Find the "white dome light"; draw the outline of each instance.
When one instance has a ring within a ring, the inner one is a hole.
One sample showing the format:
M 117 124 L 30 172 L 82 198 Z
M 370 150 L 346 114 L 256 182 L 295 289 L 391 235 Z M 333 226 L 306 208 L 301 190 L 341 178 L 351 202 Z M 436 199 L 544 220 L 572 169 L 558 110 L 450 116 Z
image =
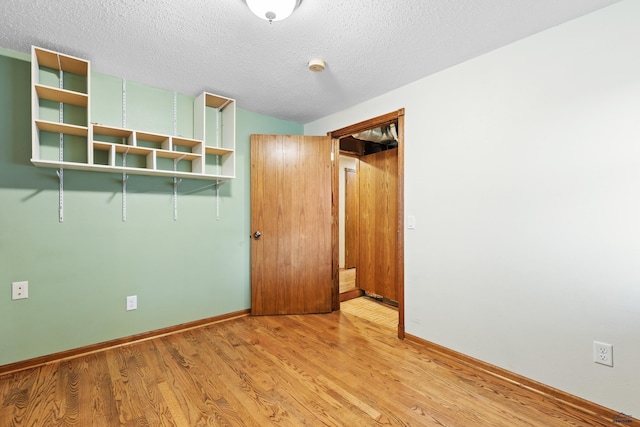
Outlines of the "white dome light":
M 302 0 L 246 0 L 247 5 L 254 14 L 259 17 L 270 22 L 275 21 L 279 21 L 289 17 L 298 6 Z

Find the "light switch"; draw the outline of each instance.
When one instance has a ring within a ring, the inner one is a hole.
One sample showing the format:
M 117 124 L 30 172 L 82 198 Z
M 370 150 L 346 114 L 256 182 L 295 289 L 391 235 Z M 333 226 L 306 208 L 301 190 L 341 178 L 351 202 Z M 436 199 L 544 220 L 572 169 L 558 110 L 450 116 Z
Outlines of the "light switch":
M 407 228 L 411 230 L 414 230 L 416 226 L 416 219 L 414 215 L 409 215 L 407 218 Z

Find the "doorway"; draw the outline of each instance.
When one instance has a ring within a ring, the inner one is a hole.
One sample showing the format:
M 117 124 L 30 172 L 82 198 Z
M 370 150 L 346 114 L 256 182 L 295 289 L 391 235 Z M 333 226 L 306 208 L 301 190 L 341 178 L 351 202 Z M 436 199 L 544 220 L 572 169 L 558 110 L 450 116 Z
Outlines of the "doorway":
M 346 127 L 329 133 L 343 155 L 356 158 L 355 172 L 357 184 L 358 204 L 356 210 L 358 243 L 355 272 L 356 289 L 345 296 L 341 295 L 341 300 L 367 293 L 398 303 L 398 338 L 404 338 L 404 211 L 403 207 L 404 169 L 404 108 L 394 112 Z M 338 194 L 341 181 L 343 186 L 347 186 L 348 171 L 334 168 L 333 180 L 334 194 Z M 339 260 L 334 250 L 334 265 L 347 266 L 346 247 Z M 346 229 L 343 238 L 339 239 L 346 245 Z M 346 224 L 346 215 L 339 215 Z M 346 197 L 339 202 L 346 204 Z M 343 210 L 345 206 L 340 206 L 338 210 Z M 350 215 L 354 215 L 352 207 Z

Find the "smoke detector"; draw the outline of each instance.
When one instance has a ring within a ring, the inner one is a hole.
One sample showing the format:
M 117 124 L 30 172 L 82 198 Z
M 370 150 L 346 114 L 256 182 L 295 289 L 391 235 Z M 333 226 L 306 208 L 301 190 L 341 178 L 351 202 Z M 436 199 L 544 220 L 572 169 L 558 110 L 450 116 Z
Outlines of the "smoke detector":
M 326 66 L 326 64 L 324 60 L 317 58 L 310 60 L 307 65 L 309 70 L 316 72 L 320 72 L 324 70 Z

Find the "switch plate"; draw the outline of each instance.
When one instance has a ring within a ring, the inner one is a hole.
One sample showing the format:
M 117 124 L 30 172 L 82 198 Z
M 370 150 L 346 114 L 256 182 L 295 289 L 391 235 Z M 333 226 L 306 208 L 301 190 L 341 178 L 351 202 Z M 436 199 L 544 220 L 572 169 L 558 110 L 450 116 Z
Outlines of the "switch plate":
M 407 228 L 411 230 L 414 230 L 416 227 L 416 217 L 413 215 L 409 215 L 407 218 Z
M 594 362 L 600 364 L 608 366 L 613 367 L 613 358 L 612 345 L 596 341 L 594 341 L 593 344 Z
M 135 295 L 133 296 L 127 296 L 126 301 L 126 309 L 127 311 L 136 310 L 137 308 L 137 296 Z
M 28 298 L 28 281 L 22 281 L 18 282 L 12 282 L 12 300 L 24 299 Z

